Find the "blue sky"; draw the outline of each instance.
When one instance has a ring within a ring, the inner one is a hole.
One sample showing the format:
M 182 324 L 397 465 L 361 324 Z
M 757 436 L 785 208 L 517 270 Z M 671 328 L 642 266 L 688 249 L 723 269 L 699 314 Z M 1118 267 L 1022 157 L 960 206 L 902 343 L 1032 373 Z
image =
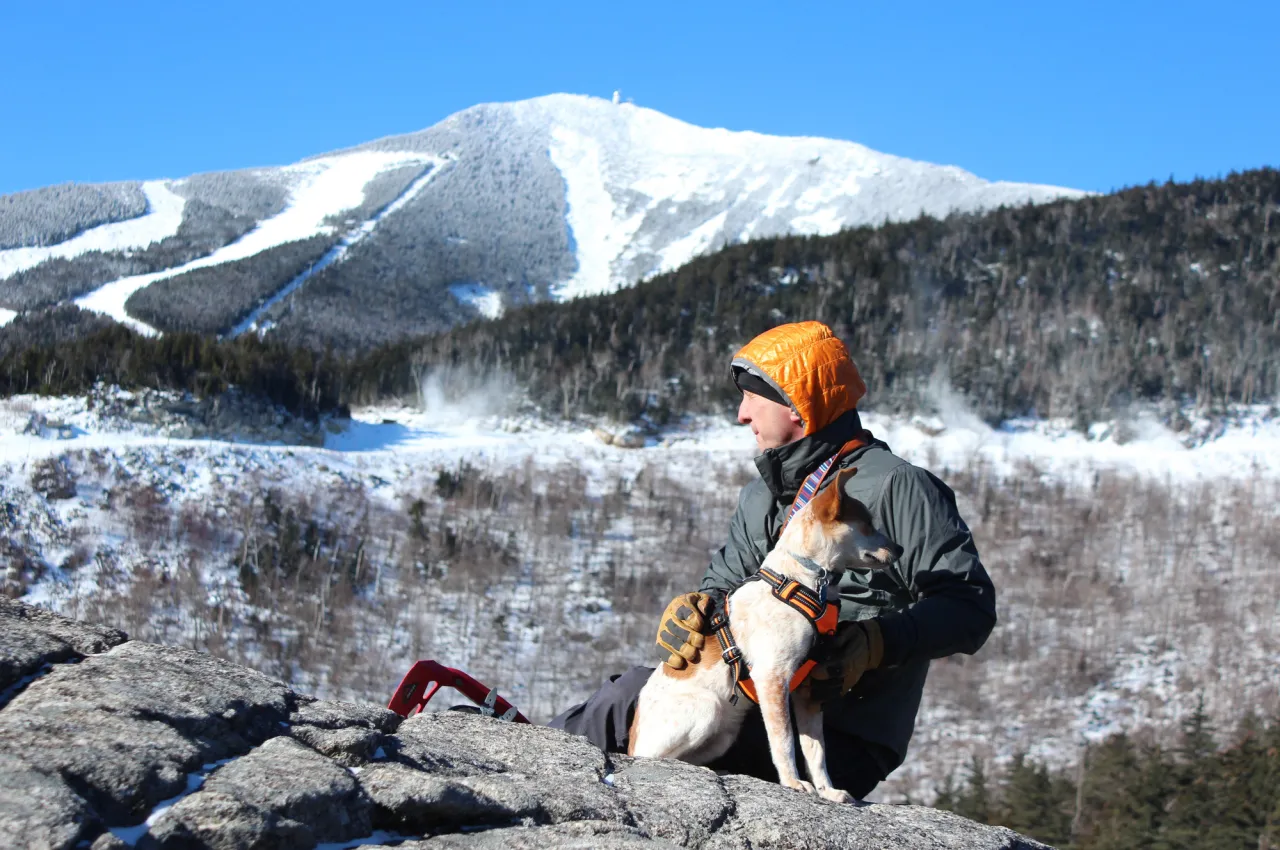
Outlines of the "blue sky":
M 791 135 L 818 135 L 854 140 L 888 153 L 964 167 L 986 178 L 1050 183 L 1102 191 L 1155 179 L 1185 179 L 1280 163 L 1280 2 L 1185 2 L 765 3 L 419 3 L 67 2 L 0 4 L 0 194 L 58 182 L 173 177 L 204 171 L 282 163 L 389 134 L 420 129 L 474 103 L 519 99 L 559 91 L 623 96 L 695 124 Z

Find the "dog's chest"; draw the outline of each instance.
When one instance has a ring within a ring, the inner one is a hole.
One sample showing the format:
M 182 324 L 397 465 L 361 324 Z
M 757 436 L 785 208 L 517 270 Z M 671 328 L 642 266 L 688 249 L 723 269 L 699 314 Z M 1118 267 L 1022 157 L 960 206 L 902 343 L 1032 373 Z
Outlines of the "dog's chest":
M 804 615 L 775 597 L 764 582 L 751 582 L 739 588 L 729 598 L 730 627 L 750 667 L 765 664 L 776 669 L 796 668 L 807 657 L 814 638 L 813 627 Z

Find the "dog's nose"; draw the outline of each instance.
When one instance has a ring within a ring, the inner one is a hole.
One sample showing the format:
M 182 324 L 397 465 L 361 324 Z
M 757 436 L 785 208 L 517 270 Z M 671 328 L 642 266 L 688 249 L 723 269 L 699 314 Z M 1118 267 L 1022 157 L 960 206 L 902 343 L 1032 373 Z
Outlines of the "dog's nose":
M 891 542 L 891 550 L 893 553 L 895 559 L 899 558 L 903 555 L 904 551 L 903 547 L 895 542 Z

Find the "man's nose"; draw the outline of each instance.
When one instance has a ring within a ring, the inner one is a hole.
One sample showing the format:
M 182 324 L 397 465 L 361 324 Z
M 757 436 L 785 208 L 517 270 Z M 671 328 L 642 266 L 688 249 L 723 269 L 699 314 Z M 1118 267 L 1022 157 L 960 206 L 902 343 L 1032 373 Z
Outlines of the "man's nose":
M 747 424 L 750 422 L 750 418 L 745 409 L 745 397 L 740 403 L 737 413 L 737 420 L 739 424 Z

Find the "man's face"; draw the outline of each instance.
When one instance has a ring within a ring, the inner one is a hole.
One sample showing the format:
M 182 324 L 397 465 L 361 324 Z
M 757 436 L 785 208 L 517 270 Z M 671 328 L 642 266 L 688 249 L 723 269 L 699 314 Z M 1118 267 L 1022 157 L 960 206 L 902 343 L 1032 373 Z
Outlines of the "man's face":
M 804 430 L 800 419 L 791 408 L 745 390 L 738 411 L 738 423 L 750 426 L 760 452 L 795 441 L 804 435 Z

